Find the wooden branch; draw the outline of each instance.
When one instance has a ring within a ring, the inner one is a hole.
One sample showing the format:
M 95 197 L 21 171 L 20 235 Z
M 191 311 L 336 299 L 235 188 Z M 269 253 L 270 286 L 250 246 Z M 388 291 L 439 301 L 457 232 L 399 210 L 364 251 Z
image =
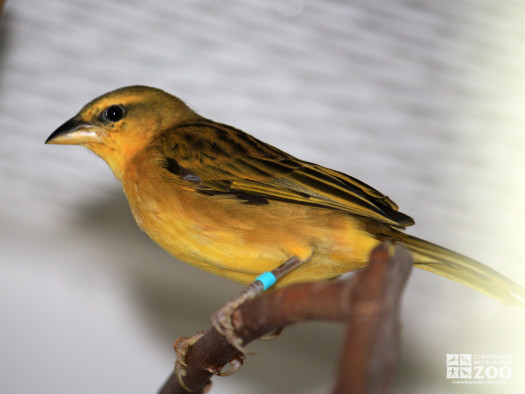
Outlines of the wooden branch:
M 412 266 L 412 259 L 410 253 L 402 247 L 396 247 L 393 258 L 389 258 L 387 247 L 382 245 L 371 254 L 368 267 L 354 284 L 350 298 L 350 312 L 347 318 L 348 322 L 340 369 L 337 382 L 332 394 L 355 393 L 385 393 L 392 383 L 400 348 L 400 299 Z
M 245 344 L 266 334 L 294 323 L 311 320 L 322 320 L 348 322 L 348 329 L 338 379 L 332 393 L 383 393 L 391 385 L 399 350 L 400 327 L 399 322 L 399 304 L 402 292 L 412 266 L 412 260 L 408 250 L 396 245 L 394 255 L 390 255 L 391 247 L 385 243 L 375 248 L 371 253 L 368 266 L 347 280 L 304 283 L 290 286 L 260 296 L 243 304 L 234 312 L 232 320 L 236 331 Z M 188 352 L 185 385 L 195 393 L 201 393 L 208 388 L 212 374 L 216 374 L 238 353 L 227 341 L 211 327 Z M 176 377 L 172 373 L 158 394 L 189 393 L 178 384 Z

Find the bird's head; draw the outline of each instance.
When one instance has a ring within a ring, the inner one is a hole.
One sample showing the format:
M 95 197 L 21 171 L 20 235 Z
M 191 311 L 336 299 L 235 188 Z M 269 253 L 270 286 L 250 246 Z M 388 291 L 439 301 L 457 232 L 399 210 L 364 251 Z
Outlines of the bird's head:
M 94 152 L 108 163 L 117 178 L 121 180 L 121 175 L 127 162 L 148 145 L 157 134 L 169 128 L 195 119 L 199 117 L 181 100 L 159 89 L 143 86 L 131 86 L 118 89 L 103 95 L 93 100 L 84 106 L 77 115 L 70 119 L 53 132 L 45 142 L 49 144 L 82 145 Z

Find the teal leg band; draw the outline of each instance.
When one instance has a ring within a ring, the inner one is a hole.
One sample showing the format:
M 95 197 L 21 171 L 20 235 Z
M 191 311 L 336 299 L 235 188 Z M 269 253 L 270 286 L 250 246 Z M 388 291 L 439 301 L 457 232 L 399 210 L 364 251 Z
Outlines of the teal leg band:
M 264 272 L 255 279 L 255 281 L 260 281 L 263 285 L 263 291 L 265 291 L 276 283 L 276 279 L 275 275 L 271 272 Z

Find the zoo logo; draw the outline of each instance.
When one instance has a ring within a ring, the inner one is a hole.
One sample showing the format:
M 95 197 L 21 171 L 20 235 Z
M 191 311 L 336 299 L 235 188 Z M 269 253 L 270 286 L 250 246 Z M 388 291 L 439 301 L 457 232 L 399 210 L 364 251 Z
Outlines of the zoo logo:
M 446 378 L 452 380 L 452 384 L 469 384 L 474 383 L 478 384 L 489 383 L 505 383 L 512 375 L 512 358 L 510 354 L 470 354 L 465 353 L 461 354 L 446 354 Z

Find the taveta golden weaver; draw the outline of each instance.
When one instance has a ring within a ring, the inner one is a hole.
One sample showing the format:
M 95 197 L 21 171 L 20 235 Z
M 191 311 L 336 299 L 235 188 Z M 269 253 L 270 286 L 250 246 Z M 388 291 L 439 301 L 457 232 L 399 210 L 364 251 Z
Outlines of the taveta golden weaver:
M 398 211 L 397 205 L 385 195 L 357 179 L 337 171 L 296 158 L 233 127 L 215 122 L 198 115 L 179 99 L 161 90 L 143 86 L 131 86 L 112 91 L 93 100 L 49 136 L 46 143 L 83 145 L 105 160 L 120 181 L 138 225 L 158 244 L 180 260 L 207 271 L 244 284 L 252 282 L 261 273 L 272 270 L 288 260 L 295 258 L 303 262 L 276 283 L 278 287 L 297 282 L 329 279 L 364 266 L 373 247 L 381 241 L 388 240 L 402 244 L 412 252 L 416 266 L 467 285 L 504 303 L 525 305 L 525 290 L 514 282 L 488 267 L 467 257 L 407 234 L 402 230 L 415 223 L 412 218 Z

